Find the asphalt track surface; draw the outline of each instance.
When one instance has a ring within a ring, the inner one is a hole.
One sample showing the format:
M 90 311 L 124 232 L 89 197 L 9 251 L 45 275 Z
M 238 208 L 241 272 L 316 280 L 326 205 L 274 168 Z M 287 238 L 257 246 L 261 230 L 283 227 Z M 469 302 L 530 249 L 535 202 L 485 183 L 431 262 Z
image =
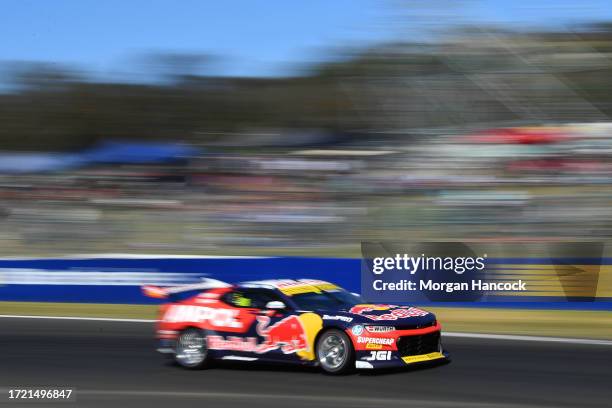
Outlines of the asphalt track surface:
M 340 377 L 324 375 L 316 369 L 240 364 L 222 364 L 208 370 L 190 371 L 168 364 L 154 351 L 153 328 L 150 323 L 27 319 L 0 319 L 0 387 L 1 391 L 0 406 L 133 407 L 292 407 L 467 407 L 612 407 L 612 346 L 462 338 L 445 338 L 445 346 L 454 356 L 450 364 L 432 367 L 379 373 L 368 372 Z M 7 389 L 11 387 L 23 388 L 38 386 L 64 386 L 76 389 L 76 402 L 48 403 L 9 402 Z

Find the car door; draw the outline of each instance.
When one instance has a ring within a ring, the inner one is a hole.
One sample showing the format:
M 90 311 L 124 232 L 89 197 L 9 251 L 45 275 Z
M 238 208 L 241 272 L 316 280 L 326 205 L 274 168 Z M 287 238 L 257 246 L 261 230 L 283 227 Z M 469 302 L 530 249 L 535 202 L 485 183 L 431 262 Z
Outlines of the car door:
M 244 322 L 252 322 L 240 335 L 240 340 L 235 336 L 225 339 L 225 343 L 213 344 L 211 348 L 217 349 L 225 355 L 225 359 L 251 359 L 275 361 L 300 361 L 296 353 L 307 348 L 306 337 L 298 316 L 294 314 L 293 310 L 287 305 L 282 296 L 273 290 L 262 288 L 237 288 L 223 295 L 221 300 L 229 306 L 237 310 L 240 320 Z M 286 307 L 282 309 L 269 309 L 265 307 L 270 302 L 283 302 Z

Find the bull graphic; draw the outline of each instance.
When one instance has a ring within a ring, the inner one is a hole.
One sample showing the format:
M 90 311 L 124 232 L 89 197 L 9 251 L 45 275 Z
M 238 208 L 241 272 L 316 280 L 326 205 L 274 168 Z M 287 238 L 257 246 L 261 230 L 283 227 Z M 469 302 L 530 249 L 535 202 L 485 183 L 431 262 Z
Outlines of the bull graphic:
M 286 354 L 308 350 L 308 344 L 305 330 L 300 320 L 297 316 L 289 316 L 277 322 L 270 326 L 270 318 L 267 316 L 257 316 L 257 333 L 265 339 L 258 347 L 257 353 L 263 353 L 280 348 L 283 353 Z

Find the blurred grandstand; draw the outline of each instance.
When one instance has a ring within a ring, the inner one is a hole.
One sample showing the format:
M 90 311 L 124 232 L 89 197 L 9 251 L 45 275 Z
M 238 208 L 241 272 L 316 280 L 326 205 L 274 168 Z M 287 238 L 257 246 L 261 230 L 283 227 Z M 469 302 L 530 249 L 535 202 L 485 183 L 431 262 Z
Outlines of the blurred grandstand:
M 603 24 L 583 27 L 574 32 L 510 32 L 483 28 L 463 30 L 433 44 L 388 44 L 372 49 L 348 52 L 331 62 L 308 68 L 301 77 L 256 79 L 199 76 L 179 65 L 167 81 L 145 84 L 94 82 L 75 74 L 38 65 L 20 68 L 16 85 L 0 95 L 0 224 L 0 247 L 5 255 L 112 252 L 238 254 L 292 254 L 358 256 L 361 240 L 484 240 L 509 241 L 604 240 L 612 234 L 612 59 L 612 26 Z

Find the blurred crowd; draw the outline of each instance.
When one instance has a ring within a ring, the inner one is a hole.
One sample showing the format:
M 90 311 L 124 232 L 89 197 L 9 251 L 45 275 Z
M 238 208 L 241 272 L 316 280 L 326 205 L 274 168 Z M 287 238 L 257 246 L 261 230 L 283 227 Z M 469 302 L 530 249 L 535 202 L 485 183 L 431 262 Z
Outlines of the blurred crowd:
M 511 33 L 488 29 L 465 30 L 435 44 L 390 44 L 350 54 L 312 68 L 293 78 L 215 78 L 177 71 L 164 81 L 147 84 L 95 82 L 39 66 L 30 67 L 20 76 L 22 83 L 0 94 L 0 248 L 4 255 L 117 252 L 257 255 L 272 254 L 359 256 L 359 242 L 371 240 L 481 240 L 505 242 L 604 240 L 612 234 L 612 59 L 612 25 L 589 26 L 577 33 Z M 118 139 L 118 155 L 93 160 L 92 145 Z M 133 159 L 128 151 L 166 151 L 165 155 Z M 188 150 L 174 149 L 178 142 Z M 130 145 L 125 155 L 121 143 Z
M 605 240 L 612 232 L 612 123 L 589 123 L 549 127 L 523 127 L 477 130 L 460 134 L 452 132 L 417 137 L 418 142 L 404 143 L 396 136 L 380 139 L 375 145 L 344 143 L 340 146 L 226 152 L 205 150 L 188 157 L 165 158 L 163 162 L 100 164 L 47 173 L 4 174 L 0 179 L 2 246 L 4 254 L 126 252 L 217 254 L 311 254 L 344 256 L 357 255 L 361 240 L 485 240 L 517 242 L 571 240 Z

